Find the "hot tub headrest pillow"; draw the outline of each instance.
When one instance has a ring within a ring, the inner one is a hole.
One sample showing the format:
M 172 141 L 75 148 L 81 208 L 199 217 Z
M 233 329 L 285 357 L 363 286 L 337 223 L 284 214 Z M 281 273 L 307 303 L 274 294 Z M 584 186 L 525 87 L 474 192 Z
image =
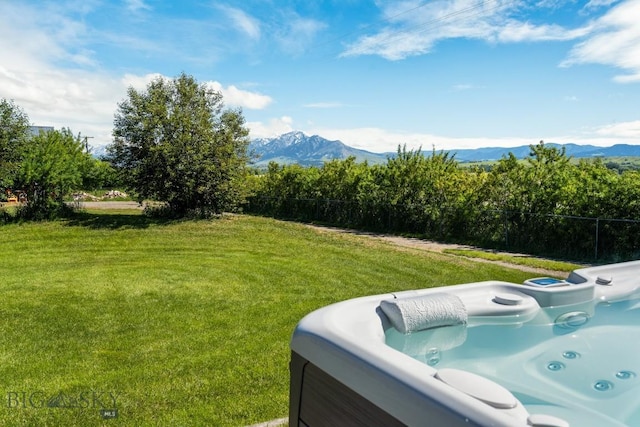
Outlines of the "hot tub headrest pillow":
M 466 308 L 460 298 L 454 295 L 443 293 L 433 293 L 424 295 L 402 298 L 382 300 L 380 306 L 382 310 L 396 329 L 402 333 L 408 333 L 436 327 L 466 324 L 468 319 Z

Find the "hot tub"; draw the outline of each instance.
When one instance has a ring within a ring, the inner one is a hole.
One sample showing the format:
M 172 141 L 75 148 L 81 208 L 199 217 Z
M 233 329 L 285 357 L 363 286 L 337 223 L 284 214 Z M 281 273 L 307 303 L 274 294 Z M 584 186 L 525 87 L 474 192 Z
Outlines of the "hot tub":
M 577 269 L 565 279 L 535 278 L 520 284 L 492 281 L 364 297 L 334 304 L 311 313 L 300 321 L 291 339 L 290 388 L 290 425 L 295 426 L 517 426 L 640 426 L 640 261 Z

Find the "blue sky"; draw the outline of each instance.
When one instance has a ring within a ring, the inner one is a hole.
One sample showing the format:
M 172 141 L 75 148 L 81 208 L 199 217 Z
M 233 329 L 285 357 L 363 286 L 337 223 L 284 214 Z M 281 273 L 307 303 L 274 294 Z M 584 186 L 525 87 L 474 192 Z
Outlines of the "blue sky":
M 172 78 L 184 72 L 222 92 L 227 107 L 241 107 L 252 137 L 270 137 L 294 130 L 340 140 L 352 146 L 376 152 L 395 151 L 399 144 L 427 150 L 534 144 L 541 140 L 550 142 L 607 145 L 618 143 L 640 144 L 640 0 L 536 1 L 498 0 L 365 1 L 361 0 L 254 0 L 232 1 L 192 0 L 0 0 L 0 98 L 12 99 L 27 112 L 33 124 L 68 128 L 91 138 L 92 146 L 110 143 L 113 116 L 129 85 L 141 89 L 156 75 Z

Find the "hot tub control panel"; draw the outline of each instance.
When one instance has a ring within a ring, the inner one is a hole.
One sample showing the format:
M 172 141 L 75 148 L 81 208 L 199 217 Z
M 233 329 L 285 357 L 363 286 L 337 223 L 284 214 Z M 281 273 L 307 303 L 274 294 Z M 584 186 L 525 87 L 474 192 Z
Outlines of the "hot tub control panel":
M 548 288 L 555 287 L 568 286 L 572 284 L 564 280 L 548 277 L 541 277 L 539 278 L 534 278 L 526 280 L 524 284 L 528 286 L 541 287 Z

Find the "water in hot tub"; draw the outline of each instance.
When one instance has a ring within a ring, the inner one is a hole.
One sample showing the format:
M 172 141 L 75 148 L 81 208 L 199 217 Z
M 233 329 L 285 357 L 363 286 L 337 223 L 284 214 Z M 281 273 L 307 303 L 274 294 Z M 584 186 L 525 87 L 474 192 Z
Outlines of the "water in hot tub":
M 543 311 L 534 319 L 525 323 L 502 323 L 496 319 L 470 318 L 468 324 L 430 329 L 404 335 L 392 328 L 386 331 L 386 341 L 388 345 L 435 368 L 456 368 L 476 373 L 492 380 L 510 390 L 527 408 L 530 413 L 545 413 L 558 416 L 576 425 L 640 426 L 640 300 L 597 304 L 590 315 L 583 311 L 550 309 Z

